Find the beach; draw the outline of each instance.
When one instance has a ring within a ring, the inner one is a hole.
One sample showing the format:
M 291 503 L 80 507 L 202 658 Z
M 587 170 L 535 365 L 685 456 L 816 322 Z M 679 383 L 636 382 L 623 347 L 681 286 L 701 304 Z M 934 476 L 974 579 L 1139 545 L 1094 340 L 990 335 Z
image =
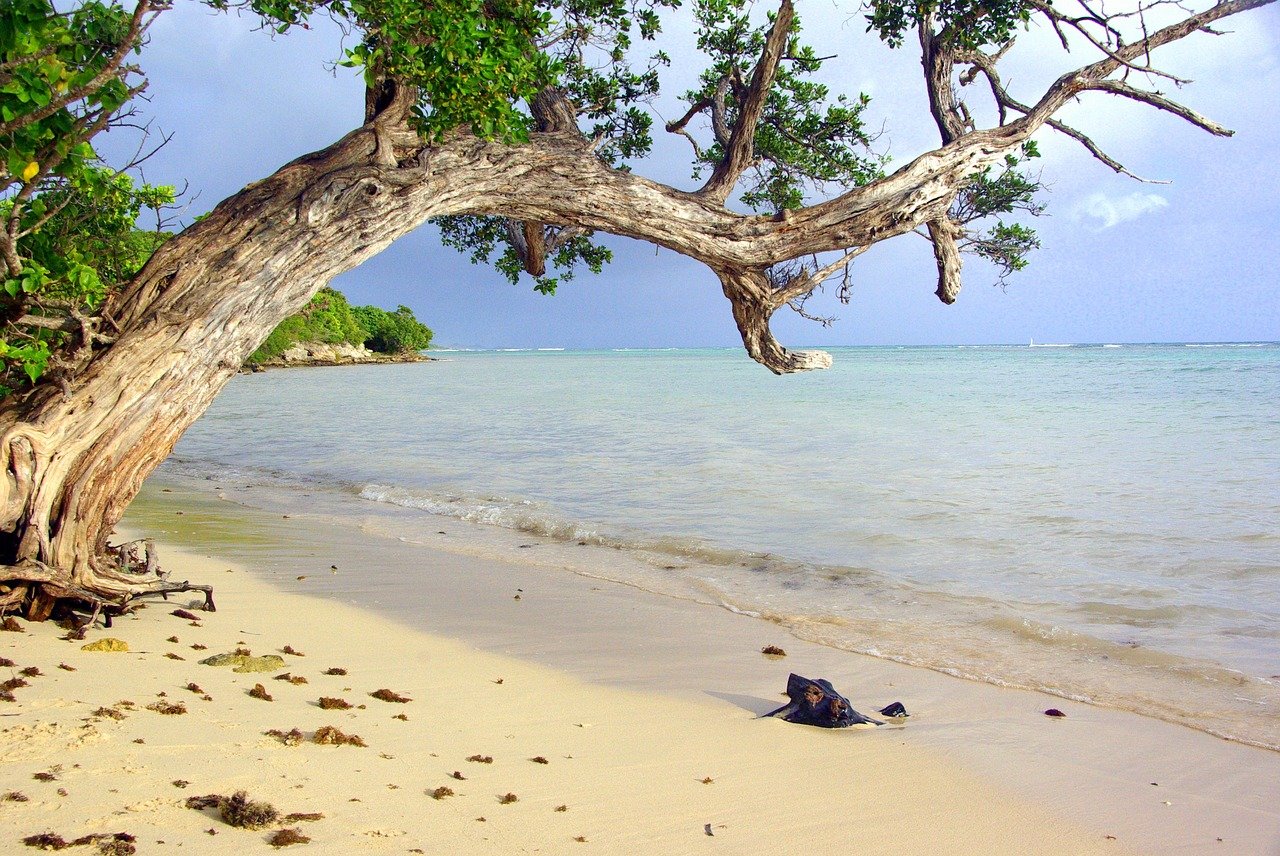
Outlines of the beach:
M 0 802 L 0 822 L 6 842 L 50 831 L 68 840 L 94 833 L 129 833 L 140 852 L 225 852 L 229 845 L 261 849 L 278 828 L 296 828 L 312 852 L 572 853 L 773 853 L 802 846 L 865 853 L 1277 853 L 1280 842 L 1280 755 L 1142 716 L 970 681 L 801 641 L 771 622 L 570 572 L 545 557 L 555 543 L 513 531 L 505 544 L 470 536 L 471 524 L 447 520 L 430 547 L 385 537 L 357 518 L 347 528 L 301 511 L 281 515 L 229 501 L 210 486 L 161 479 L 146 486 L 120 537 L 159 537 L 162 561 L 172 578 L 214 583 L 219 611 L 190 620 L 170 614 L 197 601 L 159 602 L 73 643 L 51 622 L 0 635 L 0 655 L 38 672 L 0 711 L 0 792 L 25 796 Z M 756 717 L 776 705 L 789 672 L 828 679 L 865 713 L 899 699 L 912 715 L 902 724 L 831 731 Z M 241 791 L 288 814 L 323 815 L 249 831 L 224 824 L 216 809 L 186 808 L 188 797 Z M 198 661 L 239 648 L 283 658 L 279 669 L 246 675 Z M 417 598 L 412 621 L 395 613 L 395 580 L 409 570 Z M 312 743 L 326 725 L 360 737 L 365 747 Z M 107 637 L 125 640 L 128 652 L 85 651 L 82 645 Z M 343 699 L 351 709 L 321 709 L 320 698 Z M 149 708 L 179 703 L 187 712 L 171 716 Z M 297 746 L 265 733 L 300 731 Z M 410 702 L 384 701 L 369 695 L 383 689 Z M 766 644 L 784 648 L 786 657 L 764 657 Z

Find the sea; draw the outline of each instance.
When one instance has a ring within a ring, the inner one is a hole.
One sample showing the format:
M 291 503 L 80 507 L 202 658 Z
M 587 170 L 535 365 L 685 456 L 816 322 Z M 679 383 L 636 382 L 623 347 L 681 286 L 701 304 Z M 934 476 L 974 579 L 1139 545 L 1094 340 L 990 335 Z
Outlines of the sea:
M 770 620 L 802 639 L 973 679 L 1141 713 L 1280 751 L 1280 343 L 833 348 L 831 369 L 776 378 L 736 349 L 446 351 L 434 362 L 271 371 L 237 376 L 182 439 L 161 473 L 306 495 L 355 519 L 375 509 L 402 542 L 446 517 L 474 523 L 476 530 L 606 548 L 590 571 L 597 577 Z

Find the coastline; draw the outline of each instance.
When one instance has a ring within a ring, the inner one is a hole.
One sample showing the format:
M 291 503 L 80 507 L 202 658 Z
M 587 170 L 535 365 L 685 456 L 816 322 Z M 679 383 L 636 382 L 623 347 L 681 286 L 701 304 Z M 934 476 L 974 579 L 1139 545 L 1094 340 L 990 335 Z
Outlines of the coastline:
M 974 683 L 803 642 L 766 622 L 565 572 L 514 533 L 507 556 L 479 555 L 456 520 L 439 522 L 449 537 L 429 547 L 379 537 L 358 517 L 342 528 L 300 514 L 268 515 L 192 488 L 149 485 L 128 519 L 131 531 L 159 537 L 166 569 L 216 584 L 220 611 L 191 628 L 160 603 L 93 635 L 125 638 L 135 653 L 121 655 L 84 653 L 51 625 L 28 626 L 26 635 L 0 634 L 1 655 L 41 670 L 2 719 L 6 790 L 22 790 L 31 801 L 0 804 L 6 838 L 54 830 L 66 837 L 125 829 L 152 853 L 157 838 L 205 853 L 266 836 L 227 828 L 212 815 L 182 808 L 186 796 L 240 789 L 290 812 L 323 812 L 326 820 L 298 826 L 324 851 L 361 846 L 379 852 L 584 852 L 678 853 L 715 845 L 735 853 L 778 852 L 802 840 L 867 852 L 1029 852 L 1274 853 L 1280 840 L 1280 756 L 1147 718 Z M 900 699 L 914 715 L 903 725 L 829 732 L 754 717 L 775 705 L 788 671 L 829 679 L 864 711 Z M 191 643 L 217 654 L 243 643 L 259 655 L 291 645 L 306 657 L 283 656 L 290 672 L 309 679 L 301 686 L 199 665 Z M 361 735 L 370 747 L 283 746 L 261 734 L 268 728 L 313 730 L 326 723 Z M 144 709 L 160 691 L 179 699 L 194 680 L 215 700 L 185 699 L 190 715 L 165 717 Z M 138 705 L 121 721 L 90 717 L 91 711 L 127 697 Z M 416 699 L 401 710 L 365 695 L 382 686 Z M 333 693 L 367 709 L 321 712 L 315 699 Z M 33 782 L 29 776 L 61 763 L 58 783 Z M 407 613 L 401 583 L 408 577 L 421 597 Z M 276 698 L 270 705 L 244 694 L 258 681 Z M 760 655 L 763 644 L 779 644 L 789 655 L 775 662 Z M 434 801 L 425 791 L 451 785 L 457 795 Z M 492 766 L 465 762 L 476 752 L 495 757 Z M 320 675 L 332 665 L 349 669 L 347 678 Z M 1059 721 L 1042 715 L 1052 705 L 1069 714 Z M 218 559 L 177 552 L 175 542 Z M 508 791 L 520 802 L 498 804 Z
M 7 713 L 0 736 L 6 790 L 28 798 L 2 803 L 3 839 L 53 832 L 68 840 L 93 833 L 129 833 L 142 853 L 180 846 L 184 852 L 224 853 L 228 847 L 259 845 L 278 827 L 297 828 L 318 852 L 579 852 L 676 853 L 710 845 L 736 852 L 778 852 L 798 839 L 905 852 L 989 853 L 1029 846 L 1042 852 L 1120 852 L 983 783 L 945 760 L 901 744 L 891 728 L 878 733 L 826 732 L 766 720 L 725 702 L 697 702 L 592 685 L 542 667 L 411 630 L 343 604 L 282 592 L 219 560 L 184 554 L 165 543 L 166 563 L 180 573 L 219 580 L 221 610 L 192 625 L 159 602 L 90 636 L 125 639 L 129 653 L 86 653 L 51 624 L 27 626 L 25 634 L 3 634 L 3 656 L 42 669 Z M 289 813 L 324 815 L 253 831 L 230 828 L 212 811 L 186 808 L 187 797 L 239 790 Z M 198 663 L 197 657 L 239 646 L 283 656 L 289 673 L 308 679 L 304 686 L 271 679 L 273 674 L 242 674 Z M 299 728 L 307 738 L 324 724 L 361 737 L 368 746 L 284 745 L 263 732 Z M 144 707 L 158 700 L 183 703 L 187 715 L 163 716 Z M 402 705 L 369 699 L 369 693 L 385 686 L 413 700 Z M 348 711 L 319 710 L 320 696 L 341 697 L 357 707 Z M 271 703 L 247 695 L 256 682 L 265 685 Z M 93 713 L 106 707 L 120 712 L 120 720 Z M 332 666 L 347 669 L 345 677 L 322 674 Z M 433 800 L 439 786 L 454 792 Z M 203 695 L 183 689 L 197 682 Z

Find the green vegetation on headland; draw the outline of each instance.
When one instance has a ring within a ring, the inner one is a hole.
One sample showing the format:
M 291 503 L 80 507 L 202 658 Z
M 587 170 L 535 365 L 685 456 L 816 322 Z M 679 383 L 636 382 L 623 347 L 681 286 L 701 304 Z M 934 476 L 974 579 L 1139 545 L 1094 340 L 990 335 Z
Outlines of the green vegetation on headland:
M 393 355 L 411 354 L 429 347 L 434 332 L 414 318 L 412 310 L 402 305 L 391 312 L 372 306 L 351 306 L 343 294 L 326 286 L 316 294 L 302 311 L 286 319 L 274 329 L 264 342 L 246 361 L 250 366 L 271 362 L 298 343 L 348 344 L 357 347 L 363 346 L 378 354 Z

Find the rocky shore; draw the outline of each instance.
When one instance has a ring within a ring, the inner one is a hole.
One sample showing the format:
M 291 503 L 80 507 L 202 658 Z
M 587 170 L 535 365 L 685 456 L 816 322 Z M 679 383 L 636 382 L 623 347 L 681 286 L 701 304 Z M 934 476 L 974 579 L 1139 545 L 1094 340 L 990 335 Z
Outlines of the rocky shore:
M 428 361 L 432 358 L 416 352 L 397 354 L 388 354 L 372 351 L 362 345 L 358 346 L 346 343 L 299 342 L 272 359 L 258 363 L 245 364 L 244 371 L 260 371 L 270 368 L 279 368 L 313 366 L 333 366 L 378 363 L 398 363 Z

